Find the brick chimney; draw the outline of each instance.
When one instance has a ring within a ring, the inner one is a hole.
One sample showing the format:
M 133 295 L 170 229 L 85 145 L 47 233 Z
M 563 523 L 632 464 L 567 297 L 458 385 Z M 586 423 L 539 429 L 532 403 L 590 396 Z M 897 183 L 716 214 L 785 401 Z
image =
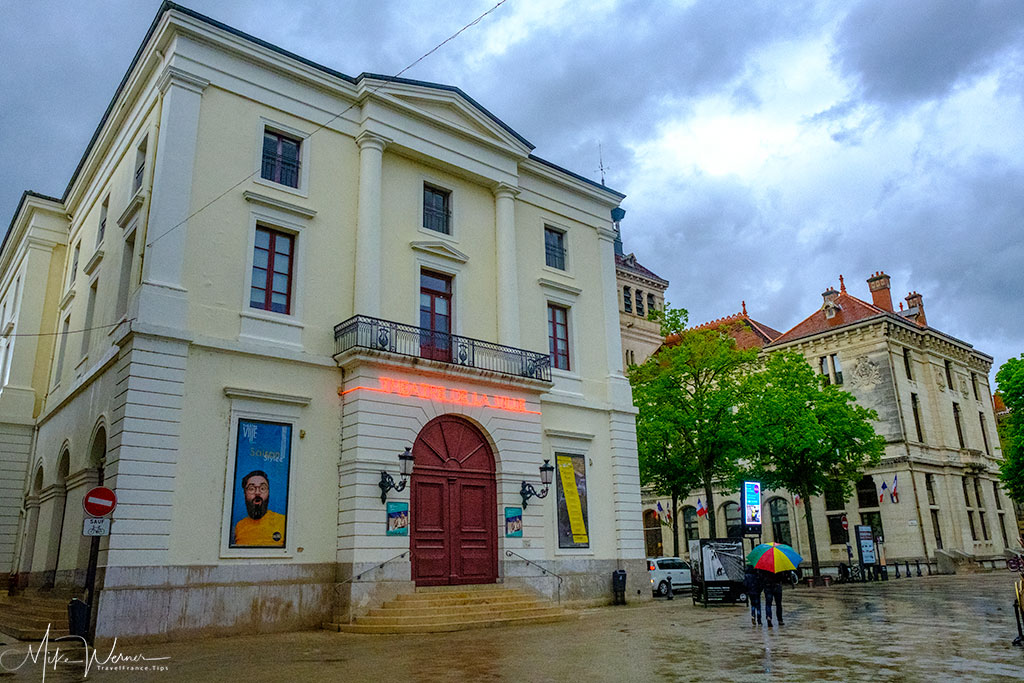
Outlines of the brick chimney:
M 882 271 L 878 271 L 867 280 L 872 296 L 873 304 L 877 307 L 889 312 L 893 312 L 893 308 L 890 287 L 890 277 Z
M 905 299 L 915 322 L 919 325 L 923 327 L 927 326 L 925 314 L 923 307 L 923 296 L 913 290 Z

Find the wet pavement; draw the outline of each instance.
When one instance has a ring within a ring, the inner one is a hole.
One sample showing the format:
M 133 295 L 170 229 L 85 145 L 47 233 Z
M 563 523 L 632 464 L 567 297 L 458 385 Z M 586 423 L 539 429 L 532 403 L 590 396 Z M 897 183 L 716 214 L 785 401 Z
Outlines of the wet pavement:
M 892 580 L 885 583 L 788 590 L 784 593 L 785 627 L 752 627 L 745 606 L 704 608 L 683 597 L 638 606 L 593 608 L 566 622 L 417 636 L 368 636 L 320 631 L 213 639 L 196 642 L 117 646 L 121 655 L 170 658 L 147 663 L 164 671 L 90 671 L 87 680 L 110 681 L 433 681 L 766 681 L 873 681 L 1024 680 L 1024 648 L 1010 645 L 1016 631 L 1012 609 L 1012 574 L 1005 573 Z M 0 681 L 42 680 L 42 664 L 27 663 L 15 672 L 6 671 L 22 660 L 27 643 L 0 644 Z M 47 669 L 45 681 L 82 681 L 83 665 L 65 663 Z

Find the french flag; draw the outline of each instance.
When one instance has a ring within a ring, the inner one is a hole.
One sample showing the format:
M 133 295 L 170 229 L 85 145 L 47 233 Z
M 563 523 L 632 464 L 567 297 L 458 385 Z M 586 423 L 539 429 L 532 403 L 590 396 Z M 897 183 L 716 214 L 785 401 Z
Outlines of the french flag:
M 705 506 L 700 498 L 698 498 L 697 505 L 697 516 L 701 517 L 705 516 L 708 512 L 707 506 Z
M 659 518 L 663 518 L 665 514 L 665 512 L 660 502 L 660 501 L 656 503 Z
M 879 498 L 879 502 L 880 504 L 884 502 L 884 498 L 888 488 L 886 483 L 884 481 L 881 485 L 881 490 Z
M 898 475 L 894 475 L 894 481 L 890 491 L 890 496 L 891 502 L 895 503 L 899 503 L 899 497 L 897 489 L 897 481 Z M 883 482 L 883 488 L 885 486 Z
M 802 500 L 800 495 L 798 494 L 794 494 L 793 499 L 794 505 L 800 505 Z

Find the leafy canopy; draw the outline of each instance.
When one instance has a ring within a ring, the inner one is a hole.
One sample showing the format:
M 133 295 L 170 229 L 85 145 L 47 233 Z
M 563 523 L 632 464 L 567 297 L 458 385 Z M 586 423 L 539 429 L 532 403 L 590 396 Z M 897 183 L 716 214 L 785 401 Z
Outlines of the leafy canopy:
M 1024 503 L 1024 353 L 1018 358 L 1012 358 L 1002 365 L 996 375 L 998 390 L 1009 411 L 1009 415 L 1000 426 L 1000 434 L 1003 445 L 1003 462 L 1001 466 L 1001 477 L 1011 498 L 1019 503 Z

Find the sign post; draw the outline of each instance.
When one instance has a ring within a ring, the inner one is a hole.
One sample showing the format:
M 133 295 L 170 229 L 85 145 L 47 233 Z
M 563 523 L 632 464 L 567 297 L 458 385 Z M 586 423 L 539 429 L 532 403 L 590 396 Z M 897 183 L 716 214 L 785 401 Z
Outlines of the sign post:
M 869 525 L 855 525 L 855 535 L 857 540 L 858 556 L 862 571 L 862 580 L 866 580 L 867 576 L 867 567 L 872 567 L 876 564 L 875 545 L 872 529 Z
M 117 500 L 116 494 L 109 488 L 102 486 L 96 486 L 88 491 L 83 498 L 83 508 L 87 515 L 83 527 L 83 536 L 91 536 L 90 551 L 86 579 L 86 602 L 90 616 L 94 612 L 93 608 L 96 576 L 100 540 L 100 536 L 109 536 L 111 521 L 108 517 L 116 508 Z M 85 626 L 89 643 L 93 642 L 93 635 L 95 631 L 91 624 L 91 619 L 87 619 Z

